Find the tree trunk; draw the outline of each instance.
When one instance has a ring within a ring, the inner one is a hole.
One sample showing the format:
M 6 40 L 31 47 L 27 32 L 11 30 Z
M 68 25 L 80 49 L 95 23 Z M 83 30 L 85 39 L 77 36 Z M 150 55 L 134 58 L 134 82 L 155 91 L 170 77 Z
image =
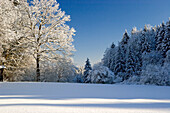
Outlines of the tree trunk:
M 0 81 L 4 82 L 3 81 L 3 69 L 0 69 Z
M 36 70 L 36 80 L 37 82 L 40 81 L 40 68 L 39 63 L 40 65 L 40 60 L 39 55 L 37 55 L 36 64 L 37 65 Z
M 39 31 L 37 40 L 36 40 L 38 45 L 37 46 L 37 54 L 36 63 L 37 67 L 36 69 L 36 73 L 37 81 L 36 79 L 37 82 L 40 81 L 40 53 L 39 55 L 40 42 L 39 43 L 40 39 L 41 36 L 40 35 L 41 27 L 41 23 L 39 26 Z

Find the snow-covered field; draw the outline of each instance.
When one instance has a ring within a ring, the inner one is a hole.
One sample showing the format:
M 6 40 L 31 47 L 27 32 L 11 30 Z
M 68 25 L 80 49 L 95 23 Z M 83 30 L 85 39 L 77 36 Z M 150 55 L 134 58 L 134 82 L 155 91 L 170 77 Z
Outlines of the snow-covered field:
M 170 113 L 170 87 L 160 86 L 148 86 L 126 85 L 110 85 L 88 84 L 82 84 L 60 83 L 0 83 L 0 113 Z

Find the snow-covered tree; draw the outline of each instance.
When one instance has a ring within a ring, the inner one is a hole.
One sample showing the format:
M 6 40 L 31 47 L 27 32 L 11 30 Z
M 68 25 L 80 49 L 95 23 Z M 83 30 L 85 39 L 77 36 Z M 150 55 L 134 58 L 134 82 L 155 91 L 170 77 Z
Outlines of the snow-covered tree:
M 125 71 L 123 72 L 126 72 L 125 68 L 126 70 L 126 64 L 127 60 L 126 55 L 127 55 L 128 43 L 130 38 L 127 32 L 127 30 L 125 30 L 125 34 L 124 32 L 123 37 L 121 41 L 119 46 L 120 46 L 122 53 L 122 59 L 121 59 L 123 63 L 124 64 L 122 64 Z M 124 76 L 125 76 L 125 75 L 124 74 Z M 124 78 L 124 77 L 123 76 L 123 78 Z
M 165 34 L 165 27 L 166 27 L 164 23 L 164 21 L 160 27 L 157 38 L 157 49 L 156 47 L 157 51 L 161 51 L 161 53 L 163 49 L 162 44 L 163 46 L 162 42 L 164 38 Z
M 78 67 L 78 69 L 76 69 L 75 78 L 74 77 L 74 82 L 79 83 L 83 83 L 83 79 L 84 67 Z
M 72 36 L 74 36 L 75 29 L 69 27 L 65 22 L 70 21 L 70 16 L 65 14 L 65 12 L 60 9 L 58 4 L 56 0 L 31 0 L 26 4 L 25 13 L 22 14 L 28 18 L 29 18 L 29 22 L 25 23 L 24 28 L 24 29 L 28 30 L 27 34 L 28 35 L 24 38 L 27 39 L 27 45 L 28 45 L 30 49 L 29 54 L 34 56 L 36 63 L 36 76 L 37 76 L 36 80 L 40 82 L 40 67 L 41 61 L 47 61 L 56 59 L 56 60 L 62 56 L 64 57 L 69 56 L 71 55 L 73 50 L 75 50 L 73 45 L 72 44 L 73 40 Z
M 170 85 L 170 65 L 168 66 L 163 66 L 163 67 L 160 65 L 147 65 L 146 69 L 142 71 L 142 75 L 140 81 L 141 84 L 148 84 L 163 85 Z
M 166 57 L 167 50 L 168 52 L 170 49 L 170 17 L 169 20 L 166 24 L 165 33 L 165 35 L 162 41 L 162 46 L 163 56 Z
M 111 61 L 111 57 L 110 59 L 111 53 L 111 49 L 109 48 L 107 48 L 104 53 L 104 55 L 102 61 L 103 65 L 109 67 L 110 67 Z
M 90 79 L 91 83 L 98 83 L 109 84 L 113 83 L 114 78 L 115 78 L 114 74 L 111 70 L 110 71 L 108 67 L 102 66 L 96 66 L 92 68 L 94 69 L 90 72 L 90 76 L 91 78 Z
M 45 66 L 44 63 L 45 61 L 47 64 L 55 60 L 59 61 L 59 60 L 70 56 L 74 50 L 74 46 L 72 44 L 75 30 L 67 25 L 66 22 L 70 20 L 70 16 L 65 14 L 65 12 L 60 9 L 58 3 L 54 0 L 29 0 L 31 1 L 23 0 L 3 0 L 0 5 L 0 35 L 1 39 L 0 46 L 2 47 L 0 50 L 0 55 L 2 56 L 0 59 L 1 64 L 5 64 L 7 68 L 6 70 L 14 73 L 14 69 L 17 70 L 21 69 L 24 71 L 16 73 L 21 73 L 25 72 L 24 68 L 26 67 L 30 68 L 32 65 L 36 65 L 36 80 L 40 82 L 40 73 L 43 66 Z M 34 57 L 35 61 L 32 61 Z M 31 65 L 30 67 L 30 63 L 32 63 Z
M 22 16 L 22 4 L 15 0 L 2 0 L 0 4 L 0 44 L 1 48 L 0 53 L 1 54 L 0 61 L 1 66 L 2 64 L 6 66 L 6 68 L 4 72 L 5 77 L 3 78 L 9 81 L 14 81 L 17 79 L 15 78 L 20 78 L 20 76 L 24 75 L 26 70 L 32 65 L 32 58 L 25 54 L 25 53 L 29 50 L 23 47 L 25 41 L 23 38 L 22 28 L 21 24 L 29 20 Z
M 164 62 L 164 66 L 170 67 L 170 50 L 168 50 L 166 54 L 166 57 Z
M 146 54 L 144 53 L 149 52 L 150 52 L 150 48 L 149 45 L 150 47 L 148 40 L 149 35 L 148 37 L 149 33 L 149 29 L 147 25 L 145 25 L 143 31 L 141 33 L 141 41 L 142 49 L 142 53 Z
M 133 51 L 132 47 L 130 46 L 129 46 L 127 54 L 127 58 L 126 67 L 126 76 L 123 78 L 126 80 L 130 77 L 132 77 L 134 75 L 135 71 L 135 61 L 134 57 L 135 57 L 132 51 Z
M 127 32 L 127 31 L 126 29 L 124 35 L 123 33 L 123 37 L 121 43 L 123 45 L 129 44 L 128 43 L 128 41 L 130 38 Z
M 123 56 L 124 58 L 124 54 L 122 49 L 120 45 L 120 43 L 119 43 L 117 51 L 115 63 L 116 63 L 115 66 L 115 70 L 114 68 L 115 72 L 114 70 L 115 75 L 116 75 L 122 78 L 123 79 L 125 75 L 125 68 L 126 62 L 122 59 L 124 59 Z
M 125 58 L 127 50 L 128 42 L 130 38 L 127 32 L 127 30 L 125 30 L 125 34 L 124 32 L 123 37 L 120 43 L 120 47 L 121 45 L 122 50 L 124 57 L 123 55 L 124 61 L 125 63 L 126 61 L 126 59 Z
M 102 60 L 103 67 L 104 66 L 105 66 L 109 68 L 110 70 L 114 72 L 115 66 L 115 61 L 116 51 L 116 47 L 114 43 L 112 43 L 111 47 L 106 49 L 104 56 Z
M 56 61 L 55 59 L 53 60 L 41 62 L 41 69 L 42 67 L 41 74 L 41 81 L 52 82 L 73 82 L 74 80 L 77 68 L 77 67 L 74 66 L 71 60 L 71 59 L 60 57 L 62 58 L 58 58 Z
M 84 70 L 84 83 L 89 83 L 91 81 L 91 77 L 90 74 L 89 74 L 92 69 L 89 59 L 87 57 L 87 59 Z

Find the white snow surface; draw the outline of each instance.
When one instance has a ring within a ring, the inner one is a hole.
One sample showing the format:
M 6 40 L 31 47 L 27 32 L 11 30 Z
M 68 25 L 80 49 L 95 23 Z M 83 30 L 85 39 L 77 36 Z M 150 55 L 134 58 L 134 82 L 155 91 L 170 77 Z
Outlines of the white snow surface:
M 88 84 L 66 83 L 34 83 L 30 82 L 22 83 L 10 83 L 6 82 L 4 83 L 0 82 L 0 113 L 170 113 L 170 87 L 164 86 L 155 86 L 133 85 L 112 85 L 92 84 Z

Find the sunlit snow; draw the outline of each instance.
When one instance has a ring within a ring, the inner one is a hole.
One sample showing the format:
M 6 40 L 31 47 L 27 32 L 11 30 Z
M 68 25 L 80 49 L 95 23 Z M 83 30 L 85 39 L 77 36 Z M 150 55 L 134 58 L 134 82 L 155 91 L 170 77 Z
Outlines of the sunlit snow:
M 170 113 L 170 87 L 162 86 L 148 86 L 126 85 L 113 85 L 91 84 L 82 84 L 60 83 L 0 83 L 0 113 L 123 113 L 121 112 L 128 113 Z

